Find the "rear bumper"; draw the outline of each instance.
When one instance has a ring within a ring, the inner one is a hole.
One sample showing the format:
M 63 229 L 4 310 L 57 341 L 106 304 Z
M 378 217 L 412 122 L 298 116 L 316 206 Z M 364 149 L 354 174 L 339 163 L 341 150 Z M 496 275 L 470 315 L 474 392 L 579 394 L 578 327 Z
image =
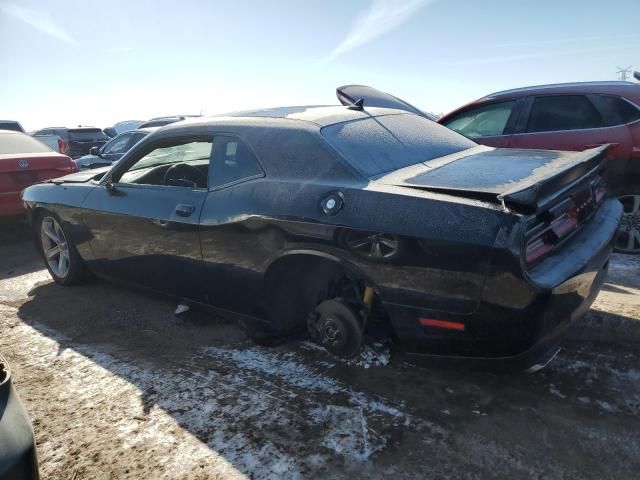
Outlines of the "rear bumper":
M 491 364 L 526 368 L 556 350 L 571 322 L 585 314 L 598 294 L 606 277 L 610 257 L 616 237 L 622 206 L 615 200 L 608 200 L 587 227 L 572 241 L 570 246 L 543 269 L 533 272 L 536 279 L 520 280 L 528 284 L 530 295 L 526 302 L 509 306 L 493 304 L 485 299 L 480 304 L 476 312 L 470 315 L 455 315 L 396 305 L 386 305 L 398 338 L 407 352 L 415 356 L 470 361 L 480 364 Z M 459 328 L 447 329 L 421 325 L 419 319 L 425 317 L 457 323 Z M 518 280 L 510 276 L 507 286 L 503 286 L 502 299 L 508 299 L 510 294 L 509 284 Z M 516 288 L 514 284 L 511 296 Z
M 0 194 L 0 216 L 9 216 L 20 215 L 24 213 L 24 206 L 22 201 L 20 192 L 5 192 Z

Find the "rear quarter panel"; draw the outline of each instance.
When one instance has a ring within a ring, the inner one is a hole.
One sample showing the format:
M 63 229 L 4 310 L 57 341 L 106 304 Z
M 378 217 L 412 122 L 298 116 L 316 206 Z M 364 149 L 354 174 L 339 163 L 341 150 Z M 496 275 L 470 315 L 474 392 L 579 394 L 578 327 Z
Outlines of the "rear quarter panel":
M 363 189 L 355 187 L 341 188 L 320 182 L 306 185 L 261 179 L 228 189 L 210 193 L 205 202 L 201 219 L 202 248 L 204 260 L 216 269 L 224 265 L 225 274 L 245 278 L 246 296 L 260 296 L 262 277 L 274 261 L 292 252 L 320 254 L 339 260 L 371 281 L 378 289 L 382 300 L 387 303 L 416 306 L 460 314 L 471 313 L 476 309 L 488 269 L 493 244 L 505 217 L 501 210 L 483 203 L 442 195 L 427 194 L 416 189 L 383 186 L 372 184 Z M 399 239 L 400 254 L 391 260 L 375 260 L 362 255 L 347 245 L 346 239 L 352 230 L 391 234 Z M 335 216 L 325 215 L 320 206 L 323 197 L 338 191 L 344 197 L 344 208 Z M 222 295 L 221 299 L 228 309 L 243 308 L 243 299 Z

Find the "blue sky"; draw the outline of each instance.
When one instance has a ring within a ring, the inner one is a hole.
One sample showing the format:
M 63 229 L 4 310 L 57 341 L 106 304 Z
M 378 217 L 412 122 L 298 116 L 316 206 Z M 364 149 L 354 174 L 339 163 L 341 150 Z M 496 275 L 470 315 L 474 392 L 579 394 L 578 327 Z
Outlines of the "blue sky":
M 0 0 L 0 69 L 3 78 L 0 93 L 0 118 L 17 119 L 29 130 L 50 125 L 90 124 L 105 127 L 119 120 L 179 113 L 215 113 L 252 108 L 286 105 L 336 103 L 334 91 L 339 84 L 358 83 L 372 85 L 396 95 L 427 111 L 444 112 L 495 90 L 551 82 L 616 79 L 616 66 L 640 68 L 640 0 L 349 0 L 302 1 L 298 0 L 164 1 Z

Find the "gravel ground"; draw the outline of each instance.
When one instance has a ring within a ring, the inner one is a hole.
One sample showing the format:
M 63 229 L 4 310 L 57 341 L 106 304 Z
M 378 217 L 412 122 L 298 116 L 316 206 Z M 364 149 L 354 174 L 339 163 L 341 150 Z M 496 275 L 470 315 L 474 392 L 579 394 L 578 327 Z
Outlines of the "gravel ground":
M 369 353 L 364 360 L 350 365 L 335 359 L 308 342 L 300 342 L 269 349 L 252 345 L 233 321 L 193 311 L 176 318 L 173 301 L 98 281 L 67 289 L 52 283 L 31 245 L 24 225 L 2 224 L 0 230 L 0 349 L 13 366 L 14 381 L 33 419 L 42 476 L 46 479 L 168 478 L 193 479 L 228 478 L 293 479 L 302 478 L 531 479 L 637 479 L 640 466 L 640 258 L 614 255 L 610 276 L 592 311 L 572 328 L 562 352 L 548 368 L 535 374 L 498 374 L 461 369 L 415 367 L 396 354 L 389 359 Z

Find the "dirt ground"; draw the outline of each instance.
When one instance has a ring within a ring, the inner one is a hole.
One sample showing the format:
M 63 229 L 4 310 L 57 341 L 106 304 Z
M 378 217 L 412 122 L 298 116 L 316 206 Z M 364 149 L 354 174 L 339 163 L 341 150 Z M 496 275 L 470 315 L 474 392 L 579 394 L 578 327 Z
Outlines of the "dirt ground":
M 505 479 L 640 479 L 640 258 L 614 255 L 608 281 L 589 314 L 574 325 L 559 356 L 547 369 L 534 374 L 502 374 L 438 367 L 417 367 L 395 354 L 387 366 L 346 365 L 305 341 L 274 348 L 256 347 L 233 321 L 194 311 L 176 318 L 173 301 L 98 281 L 69 289 L 53 284 L 35 252 L 25 226 L 0 223 L 0 349 L 13 367 L 14 381 L 32 417 L 43 479 L 214 478 L 296 479 L 300 478 Z

